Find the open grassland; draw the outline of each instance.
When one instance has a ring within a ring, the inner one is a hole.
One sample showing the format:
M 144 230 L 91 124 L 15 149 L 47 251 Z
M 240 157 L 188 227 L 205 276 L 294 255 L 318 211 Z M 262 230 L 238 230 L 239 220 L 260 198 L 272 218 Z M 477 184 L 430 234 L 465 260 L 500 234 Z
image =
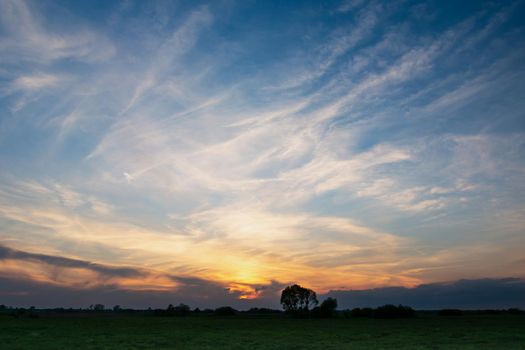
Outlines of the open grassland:
M 294 319 L 283 317 L 256 317 L 234 316 L 228 317 L 206 316 L 174 317 L 130 316 L 71 316 L 28 318 L 15 318 L 3 314 L 0 318 L 0 349 L 189 349 L 525 349 L 525 315 L 469 315 L 457 317 L 442 317 L 435 315 L 424 315 L 410 319 L 371 319 L 367 318 L 309 319 Z

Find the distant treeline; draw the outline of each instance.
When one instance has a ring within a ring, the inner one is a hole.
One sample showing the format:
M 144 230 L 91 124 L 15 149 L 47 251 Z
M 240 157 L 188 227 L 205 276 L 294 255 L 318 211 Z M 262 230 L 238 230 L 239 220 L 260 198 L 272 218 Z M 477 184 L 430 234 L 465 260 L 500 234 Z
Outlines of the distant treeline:
M 307 312 L 291 313 L 275 309 L 265 308 L 252 308 L 248 310 L 237 310 L 229 306 L 224 306 L 213 309 L 207 308 L 202 310 L 198 308 L 191 309 L 188 305 L 182 304 L 175 306 L 171 304 L 165 309 L 155 308 L 141 309 L 123 308 L 118 305 L 108 308 L 101 304 L 95 304 L 85 308 L 52 308 L 38 309 L 34 307 L 27 308 L 11 307 L 0 304 L 0 315 L 8 315 L 13 317 L 36 318 L 40 316 L 58 316 L 62 315 L 89 316 L 105 315 L 109 316 L 124 315 L 137 315 L 159 317 L 216 316 L 240 316 L 277 317 L 322 318 L 334 317 L 339 318 L 406 318 L 429 314 L 443 316 L 486 315 L 525 315 L 525 311 L 517 308 L 512 308 L 504 310 L 467 310 L 453 309 L 431 310 L 415 310 L 407 306 L 390 304 L 374 308 L 358 308 L 334 311 L 330 313 L 322 312 L 320 308 L 315 308 Z
M 5 314 L 15 317 L 37 317 L 41 315 L 50 316 L 70 315 L 81 316 L 106 315 L 111 316 L 124 314 L 133 315 L 144 315 L 162 317 L 210 316 L 234 316 L 239 315 L 263 317 L 325 318 L 407 318 L 414 317 L 418 314 L 436 314 L 440 316 L 461 316 L 465 314 L 473 314 L 477 315 L 486 314 L 494 315 L 499 314 L 525 315 L 525 311 L 515 308 L 504 310 L 487 310 L 465 311 L 457 309 L 447 309 L 428 311 L 416 311 L 409 306 L 388 304 L 375 308 L 366 307 L 343 310 L 337 310 L 338 304 L 337 299 L 330 297 L 326 298 L 319 304 L 316 292 L 311 289 L 303 287 L 297 284 L 293 284 L 282 289 L 280 301 L 284 311 L 266 308 L 252 308 L 246 311 L 239 311 L 230 306 L 222 306 L 215 309 L 193 309 L 188 305 L 181 303 L 177 305 L 170 304 L 164 309 L 154 309 L 150 308 L 141 310 L 126 308 L 116 305 L 111 308 L 107 308 L 102 304 L 93 304 L 84 309 L 62 308 L 45 309 L 27 308 L 16 308 L 0 305 L 0 315 Z

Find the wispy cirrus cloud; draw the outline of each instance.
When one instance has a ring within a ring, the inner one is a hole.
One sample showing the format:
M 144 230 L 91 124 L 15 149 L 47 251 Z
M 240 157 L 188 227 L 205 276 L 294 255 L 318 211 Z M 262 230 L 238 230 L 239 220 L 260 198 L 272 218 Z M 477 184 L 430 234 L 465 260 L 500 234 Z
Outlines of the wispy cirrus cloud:
M 32 91 L 41 89 L 47 87 L 51 87 L 60 83 L 60 78 L 56 76 L 42 73 L 31 75 L 21 76 L 15 79 L 12 83 L 9 90 L 12 92 L 21 91 Z
M 54 32 L 46 27 L 45 17 L 41 16 L 35 8 L 39 5 L 22 1 L 3 0 L 0 5 L 1 7 L 0 24 L 4 30 L 4 34 L 0 39 L 0 47 L 3 53 L 2 58 L 7 63 L 15 63 L 21 60 L 33 62 L 49 63 L 55 60 L 66 59 L 74 59 L 89 62 L 95 62 L 110 59 L 115 53 L 115 48 L 109 39 L 89 29 L 77 30 L 72 33 Z

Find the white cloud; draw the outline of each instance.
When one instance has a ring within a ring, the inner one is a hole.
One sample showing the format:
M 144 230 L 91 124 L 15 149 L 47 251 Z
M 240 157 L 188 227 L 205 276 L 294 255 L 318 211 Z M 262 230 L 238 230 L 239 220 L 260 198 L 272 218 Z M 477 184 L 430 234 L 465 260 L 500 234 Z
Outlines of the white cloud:
M 36 73 L 38 74 L 20 76 L 13 81 L 10 85 L 9 91 L 30 91 L 39 90 L 43 88 L 55 86 L 55 85 L 59 84 L 62 79 L 57 76 L 49 74 L 41 73 Z
M 0 24 L 8 35 L 0 38 L 0 47 L 4 61 L 13 63 L 22 60 L 45 62 L 68 58 L 91 62 L 103 61 L 109 59 L 115 54 L 116 50 L 112 43 L 105 37 L 93 31 L 82 29 L 77 29 L 68 33 L 54 33 L 46 28 L 44 17 L 33 9 L 31 5 L 22 0 L 18 1 L 4 0 L 0 3 Z
M 176 66 L 176 60 L 188 52 L 195 44 L 197 40 L 199 32 L 204 27 L 208 26 L 212 22 L 212 17 L 207 7 L 202 7 L 191 13 L 184 23 L 172 33 L 170 37 L 165 40 L 154 55 L 152 61 L 144 75 L 138 80 L 131 98 L 120 114 L 123 114 L 129 111 L 145 93 L 155 86 L 159 84 L 159 80 L 166 77 L 167 74 L 173 73 L 172 66 Z

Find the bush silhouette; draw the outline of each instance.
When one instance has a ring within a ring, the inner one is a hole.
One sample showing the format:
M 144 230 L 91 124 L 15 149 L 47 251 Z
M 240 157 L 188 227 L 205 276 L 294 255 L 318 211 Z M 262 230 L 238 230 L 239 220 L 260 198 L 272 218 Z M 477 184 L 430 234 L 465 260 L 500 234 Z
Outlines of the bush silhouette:
M 237 312 L 236 310 L 229 306 L 224 306 L 218 308 L 214 310 L 215 315 L 222 316 L 232 316 L 236 314 Z
M 329 297 L 322 302 L 320 306 L 320 312 L 322 317 L 333 317 L 335 314 L 338 304 L 336 299 L 334 298 Z
M 102 304 L 93 304 L 95 305 L 90 305 L 90 308 L 89 309 L 93 311 L 97 311 L 98 312 L 103 311 L 105 310 L 105 306 Z
M 407 306 L 400 305 L 396 306 L 391 304 L 388 304 L 377 308 L 374 313 L 374 318 L 407 318 L 415 316 L 415 311 L 411 308 Z
M 313 317 L 328 318 L 335 316 L 337 307 L 337 300 L 334 298 L 329 297 L 323 301 L 319 307 L 315 307 L 312 311 L 311 313 Z
M 415 311 L 411 307 L 400 305 L 396 306 L 391 304 L 386 305 L 382 306 L 375 309 L 369 308 L 356 308 L 352 309 L 350 313 L 351 317 L 363 317 L 386 318 L 407 318 L 415 316 Z
M 171 303 L 168 307 L 165 312 L 165 315 L 170 316 L 185 316 L 189 314 L 190 312 L 190 307 L 187 305 L 181 303 L 177 306 L 173 306 Z

